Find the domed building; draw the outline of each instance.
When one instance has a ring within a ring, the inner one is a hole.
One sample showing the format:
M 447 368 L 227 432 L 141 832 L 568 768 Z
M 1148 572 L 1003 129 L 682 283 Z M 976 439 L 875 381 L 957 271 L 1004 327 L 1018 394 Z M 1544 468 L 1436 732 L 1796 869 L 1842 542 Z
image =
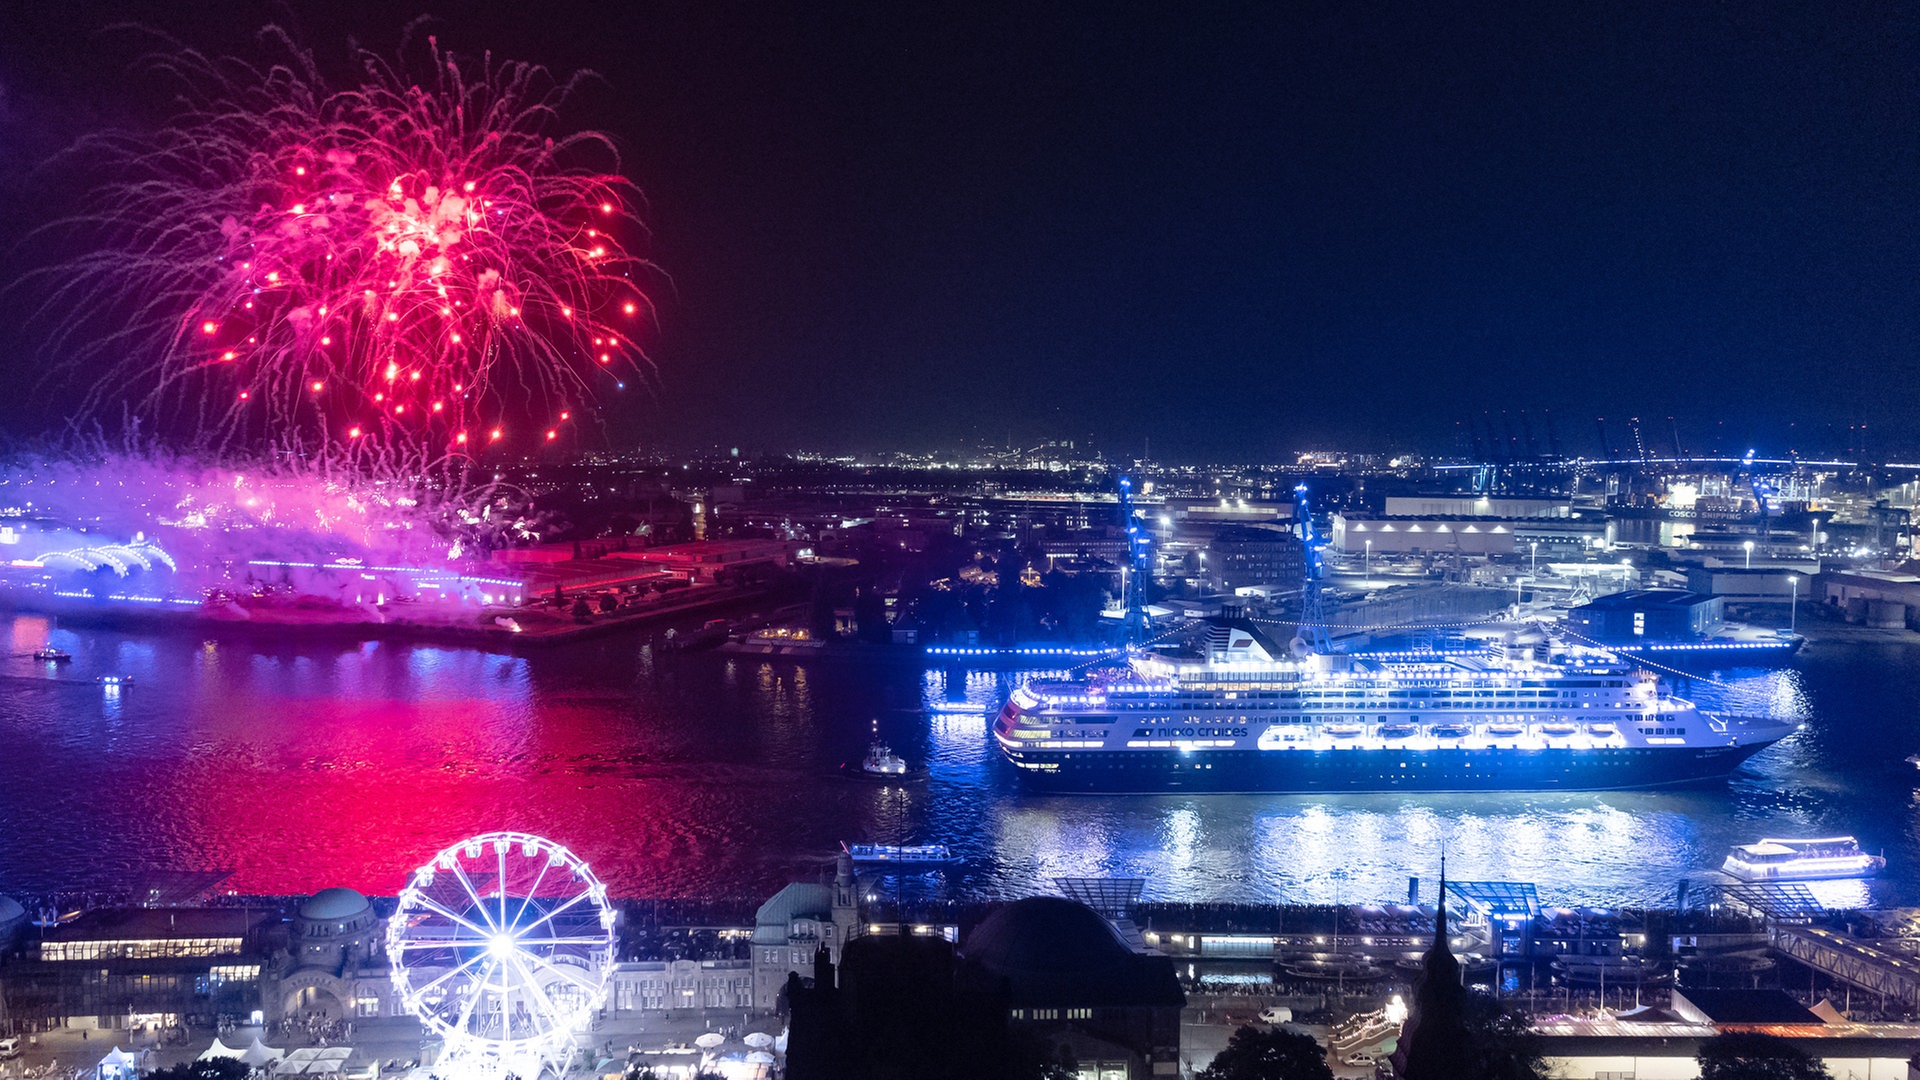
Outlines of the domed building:
M 851 858 L 842 853 L 837 862 L 833 885 L 800 882 L 788 884 L 758 908 L 751 940 L 753 1007 L 764 1010 L 776 1009 L 789 972 L 812 973 L 816 948 L 826 947 L 830 961 L 838 964 L 842 949 L 856 934 L 859 926 L 858 899 Z
M 1000 907 L 973 929 L 962 946 L 963 978 L 982 989 L 993 987 L 1005 992 L 1012 1021 L 1038 1030 L 1098 1076 L 1149 1077 L 1170 1066 L 1177 1069 L 1180 1032 L 1179 1017 L 1186 1000 L 1169 957 L 1134 950 L 1109 921 L 1082 903 L 1055 897 L 1031 897 Z
M 29 921 L 27 912 L 21 904 L 9 897 L 0 894 L 0 953 L 11 949 L 18 939 Z
M 384 950 L 385 925 L 367 898 L 353 889 L 336 887 L 322 890 L 299 905 L 292 917 L 286 957 L 275 969 L 273 981 L 263 996 L 269 1014 L 275 1018 L 317 1012 L 338 1018 L 400 1015 L 393 995 Z
M 372 953 L 375 939 L 383 930 L 368 900 L 355 890 L 335 887 L 323 890 L 300 905 L 293 920 L 291 948 L 295 955 L 296 967 L 312 966 L 336 968 L 344 962 L 348 952 L 358 947 L 363 955 Z

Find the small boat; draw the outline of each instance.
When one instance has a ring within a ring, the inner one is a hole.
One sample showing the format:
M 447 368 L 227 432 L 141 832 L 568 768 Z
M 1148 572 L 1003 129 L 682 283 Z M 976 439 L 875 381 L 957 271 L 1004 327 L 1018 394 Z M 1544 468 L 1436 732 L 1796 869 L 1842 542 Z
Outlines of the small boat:
M 97 677 L 96 681 L 104 686 L 115 687 L 132 685 L 134 681 L 133 677 L 120 675 L 103 675 Z
M 1752 844 L 1734 846 L 1721 867 L 1724 872 L 1738 879 L 1750 882 L 1837 880 L 1869 877 L 1886 867 L 1885 857 L 1862 852 L 1856 839 L 1850 836 L 1807 839 L 1764 838 Z
M 1576 725 L 1561 723 L 1541 724 L 1539 729 L 1542 735 L 1551 738 L 1559 738 L 1570 737 L 1577 733 L 1578 729 Z
M 1471 734 L 1471 727 L 1465 724 L 1449 723 L 1431 725 L 1430 732 L 1435 738 L 1452 739 L 1462 738 Z
M 32 654 L 34 660 L 58 663 L 70 662 L 73 658 L 71 654 L 63 650 L 52 647 L 43 647 Z
M 1384 739 L 1402 739 L 1411 737 L 1417 733 L 1418 729 L 1416 725 L 1401 723 L 1382 724 L 1379 728 L 1379 736 Z
M 865 757 L 858 765 L 850 763 L 841 765 L 841 772 L 853 779 L 884 782 L 901 783 L 922 779 L 928 774 L 926 768 L 915 768 L 884 743 L 877 740 L 871 744 Z
M 945 865 L 956 861 L 948 847 L 940 844 L 912 846 L 868 844 L 847 844 L 843 842 L 842 847 L 856 865 L 927 866 Z
M 1904 760 L 1908 763 L 1915 766 L 1917 770 L 1920 769 L 1920 754 L 1906 756 Z
M 927 707 L 927 711 L 935 713 L 950 714 L 981 714 L 987 711 L 988 706 L 972 702 L 959 702 L 940 701 L 931 703 Z
M 909 770 L 906 760 L 895 753 L 885 744 L 877 741 L 872 743 L 866 756 L 861 765 L 862 771 L 876 776 L 904 776 Z
M 1487 731 L 1489 735 L 1505 737 L 1517 736 L 1523 734 L 1526 728 L 1523 724 L 1508 722 L 1496 722 L 1487 725 Z
M 1364 733 L 1364 729 L 1360 724 L 1326 724 L 1322 729 L 1327 735 L 1337 739 L 1347 739 L 1356 738 Z
M 1591 735 L 1598 737 L 1611 737 L 1618 734 L 1617 725 L 1610 723 L 1595 723 L 1589 725 L 1588 730 Z

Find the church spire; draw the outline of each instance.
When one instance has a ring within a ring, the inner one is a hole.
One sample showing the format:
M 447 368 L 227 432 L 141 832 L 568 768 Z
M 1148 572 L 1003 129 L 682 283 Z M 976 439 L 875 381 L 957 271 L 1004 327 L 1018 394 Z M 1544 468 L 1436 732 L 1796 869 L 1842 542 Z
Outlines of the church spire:
M 1444 847 L 1441 853 L 1440 883 L 1436 907 L 1434 937 L 1423 959 L 1423 968 L 1430 982 L 1435 979 L 1461 982 L 1461 971 L 1457 960 L 1451 952 L 1449 941 L 1449 929 L 1447 915 L 1447 884 Z

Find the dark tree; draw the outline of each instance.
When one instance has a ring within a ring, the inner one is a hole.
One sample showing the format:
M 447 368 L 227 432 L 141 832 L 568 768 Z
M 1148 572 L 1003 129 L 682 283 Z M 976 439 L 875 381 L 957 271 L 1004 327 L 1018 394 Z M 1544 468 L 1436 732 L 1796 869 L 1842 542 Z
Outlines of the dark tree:
M 1549 1074 L 1543 1058 L 1541 1037 L 1534 1031 L 1528 1018 L 1505 1008 L 1498 1000 L 1487 994 L 1473 993 L 1468 997 L 1464 1014 L 1466 1029 L 1475 1046 L 1482 1075 L 1488 1080 L 1536 1080 Z
M 1332 1080 L 1333 1075 L 1321 1046 L 1309 1035 L 1279 1028 L 1264 1030 L 1244 1025 L 1232 1035 L 1228 1044 L 1199 1075 L 1200 1080 Z
M 1758 1033 L 1734 1032 L 1715 1036 L 1703 1042 L 1697 1054 L 1701 1080 L 1831 1080 L 1831 1075 L 1819 1061 L 1786 1039 Z

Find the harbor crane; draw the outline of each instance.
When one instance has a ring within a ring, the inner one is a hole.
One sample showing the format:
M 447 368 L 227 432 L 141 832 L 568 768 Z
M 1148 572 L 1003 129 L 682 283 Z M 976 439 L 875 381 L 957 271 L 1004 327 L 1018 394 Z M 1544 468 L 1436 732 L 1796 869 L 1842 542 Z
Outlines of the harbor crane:
M 1145 596 L 1147 586 L 1151 579 L 1150 534 L 1142 528 L 1134 506 L 1131 476 L 1121 476 L 1118 482 L 1119 512 L 1127 549 L 1123 571 L 1121 644 L 1136 647 L 1146 642 L 1148 621 Z
M 1323 572 L 1322 551 L 1327 541 L 1315 533 L 1308 486 L 1303 482 L 1294 487 L 1296 533 L 1302 543 L 1303 575 L 1300 617 L 1291 647 L 1297 655 L 1332 652 L 1331 642 L 1326 626 L 1320 585 Z

